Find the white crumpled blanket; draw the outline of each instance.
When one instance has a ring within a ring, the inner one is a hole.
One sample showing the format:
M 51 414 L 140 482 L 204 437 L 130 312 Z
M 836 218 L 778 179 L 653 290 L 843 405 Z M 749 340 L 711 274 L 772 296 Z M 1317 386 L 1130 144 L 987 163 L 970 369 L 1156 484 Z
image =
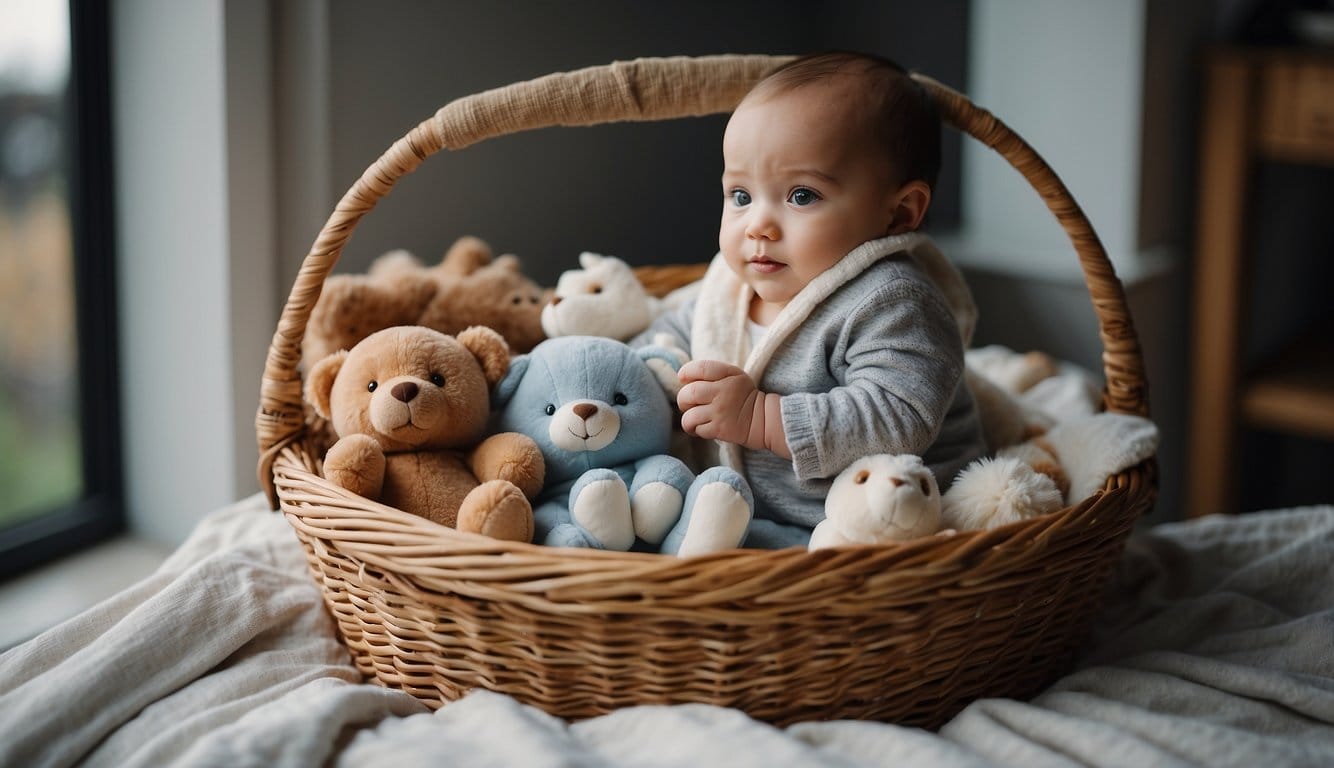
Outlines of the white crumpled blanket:
M 257 496 L 212 514 L 154 576 L 0 657 L 0 765 L 311 765 L 736 766 L 983 765 L 1041 766 L 1086 765 L 1334 766 L 1334 507 L 1303 508 L 1163 526 L 1133 536 L 1111 599 L 1078 669 L 1030 702 L 996 699 L 975 702 L 937 733 L 877 723 L 811 722 L 779 730 L 732 710 L 701 705 L 632 708 L 572 725 L 498 694 L 478 691 L 433 713 L 408 695 L 361 682 L 334 634 L 291 528 Z

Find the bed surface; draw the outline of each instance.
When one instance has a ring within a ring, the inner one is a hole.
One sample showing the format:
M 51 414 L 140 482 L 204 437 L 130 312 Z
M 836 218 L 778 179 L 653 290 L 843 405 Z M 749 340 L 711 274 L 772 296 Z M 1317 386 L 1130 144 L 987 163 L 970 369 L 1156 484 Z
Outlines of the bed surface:
M 973 703 L 937 733 L 877 723 L 812 721 L 777 730 L 736 711 L 703 705 L 636 707 L 571 725 L 502 695 L 480 690 L 433 713 L 407 694 L 361 682 L 324 609 L 292 529 L 257 496 L 212 513 L 154 575 L 0 657 L 0 765 L 365 765 L 389 759 L 395 765 L 602 765 L 853 766 L 857 765 L 1020 766 L 1091 765 L 1334 766 L 1334 506 L 1299 508 L 1165 525 L 1132 535 L 1107 606 L 1075 671 L 1029 702 L 990 698 Z

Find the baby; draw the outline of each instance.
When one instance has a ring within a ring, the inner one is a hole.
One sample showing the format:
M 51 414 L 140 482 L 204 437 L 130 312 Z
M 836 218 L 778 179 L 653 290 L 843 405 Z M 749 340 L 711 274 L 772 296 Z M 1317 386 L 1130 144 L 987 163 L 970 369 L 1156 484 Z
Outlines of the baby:
M 918 230 L 929 207 L 940 157 L 940 122 L 926 92 L 895 63 L 866 55 L 837 53 L 803 57 L 778 69 L 755 86 L 733 112 L 723 137 L 723 200 L 718 253 L 705 275 L 697 299 L 656 322 L 639 340 L 670 332 L 694 360 L 680 370 L 682 428 L 697 437 L 718 441 L 721 462 L 743 473 L 755 494 L 756 517 L 747 536 L 746 546 L 776 547 L 806 544 L 812 528 L 824 518 L 824 499 L 833 477 L 855 460 L 876 453 L 921 455 L 944 490 L 962 466 L 985 452 L 977 410 L 963 379 L 965 338 L 971 333 L 971 299 L 963 309 L 954 298 L 969 295 L 959 276 Z

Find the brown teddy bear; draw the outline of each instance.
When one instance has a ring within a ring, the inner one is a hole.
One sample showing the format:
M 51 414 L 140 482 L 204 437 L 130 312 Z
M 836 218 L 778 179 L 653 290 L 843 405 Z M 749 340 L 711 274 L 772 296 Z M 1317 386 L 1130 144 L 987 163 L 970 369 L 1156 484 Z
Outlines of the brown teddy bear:
M 545 338 L 540 314 L 550 295 L 521 272 L 517 257 L 506 254 L 493 259 L 491 247 L 476 237 L 464 236 L 453 244 L 440 264 L 426 268 L 406 251 L 392 251 L 377 258 L 366 274 L 330 276 L 325 282 L 320 297 L 313 309 L 303 339 L 302 358 L 310 365 L 341 349 L 348 349 L 375 331 L 402 325 L 422 325 L 452 336 L 473 325 L 490 327 L 500 334 L 515 353 L 526 352 Z
M 501 433 L 481 439 L 489 422 L 489 390 L 508 371 L 510 355 L 503 337 L 487 327 L 472 327 L 453 337 L 425 327 L 405 326 L 375 332 L 348 351 L 339 351 L 315 364 L 305 385 L 306 399 L 330 424 L 339 438 L 324 458 L 324 474 L 328 480 L 359 495 L 461 530 L 484 534 L 500 539 L 528 542 L 533 534 L 532 498 L 543 486 L 545 466 L 541 451 L 531 438 L 515 433 Z

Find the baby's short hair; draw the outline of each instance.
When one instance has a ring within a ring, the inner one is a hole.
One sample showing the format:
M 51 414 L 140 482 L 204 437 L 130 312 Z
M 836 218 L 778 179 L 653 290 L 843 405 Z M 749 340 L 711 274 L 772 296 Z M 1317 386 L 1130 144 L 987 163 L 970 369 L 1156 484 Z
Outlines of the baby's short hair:
M 934 190 L 941 162 L 941 123 L 938 110 L 923 86 L 912 78 L 904 68 L 887 58 L 855 52 L 836 51 L 802 56 L 778 67 L 756 84 L 747 97 L 780 94 L 825 81 L 839 74 L 858 76 L 865 80 L 868 99 L 865 106 L 873 137 L 885 148 L 888 158 L 901 177 L 898 182 L 921 180 Z

